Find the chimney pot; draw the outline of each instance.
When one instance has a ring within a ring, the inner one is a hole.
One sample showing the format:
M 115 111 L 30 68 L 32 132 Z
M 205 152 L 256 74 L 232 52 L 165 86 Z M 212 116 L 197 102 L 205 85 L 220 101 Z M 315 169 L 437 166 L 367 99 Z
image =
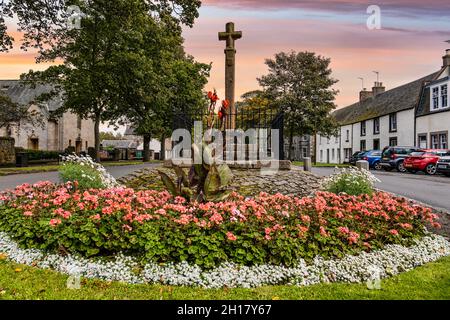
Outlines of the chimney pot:
M 443 57 L 443 67 L 449 67 L 450 65 L 450 49 L 448 49 L 447 48 L 446 53 Z

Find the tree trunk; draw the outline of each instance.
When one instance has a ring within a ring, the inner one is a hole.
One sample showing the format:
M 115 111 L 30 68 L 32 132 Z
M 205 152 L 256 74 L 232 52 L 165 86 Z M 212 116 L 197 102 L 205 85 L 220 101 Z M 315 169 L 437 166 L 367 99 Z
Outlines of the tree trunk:
M 293 132 L 291 129 L 289 139 L 289 160 L 292 161 L 294 160 L 293 153 L 294 155 L 293 148 Z
M 101 116 L 97 115 L 95 117 L 94 131 L 95 143 L 95 149 L 96 159 L 93 159 L 97 162 L 100 162 L 100 142 L 101 144 L 100 137 L 100 117 Z
M 149 162 L 150 160 L 150 148 L 151 136 L 150 134 L 146 134 L 145 136 L 144 134 L 144 140 L 143 145 L 144 143 L 144 148 L 143 161 L 145 162 Z
M 313 133 L 313 137 L 312 135 L 311 140 L 312 138 L 314 143 L 313 144 L 312 163 L 315 165 L 317 165 L 317 133 Z
M 162 134 L 161 139 L 161 145 L 160 160 L 164 161 L 165 159 L 165 136 L 166 135 Z

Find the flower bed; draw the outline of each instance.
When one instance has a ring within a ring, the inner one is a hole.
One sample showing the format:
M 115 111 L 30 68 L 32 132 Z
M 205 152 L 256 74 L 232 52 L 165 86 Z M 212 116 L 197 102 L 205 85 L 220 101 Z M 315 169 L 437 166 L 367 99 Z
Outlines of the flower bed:
M 431 236 L 416 240 L 412 246 L 388 245 L 383 249 L 367 253 L 363 252 L 357 256 L 347 256 L 342 259 L 332 259 L 328 260 L 318 257 L 308 264 L 303 260 L 299 260 L 295 266 L 291 268 L 266 264 L 248 267 L 241 266 L 231 263 L 225 263 L 211 270 L 203 270 L 198 266 L 184 262 L 176 264 L 161 265 L 154 263 L 140 264 L 135 258 L 118 255 L 111 261 L 102 261 L 98 259 L 88 259 L 71 255 L 50 254 L 34 249 L 22 249 L 6 233 L 0 232 L 0 253 L 5 254 L 10 261 L 40 268 L 49 268 L 68 275 L 108 281 L 119 281 L 134 284 L 142 283 L 213 288 L 232 288 L 239 287 L 248 288 L 269 285 L 293 285 L 300 286 L 317 284 L 323 282 L 346 282 L 355 283 L 369 281 L 373 281 L 407 271 L 424 264 L 435 261 L 450 254 L 450 243 L 444 238 L 440 236 Z
M 170 196 L 167 192 L 143 191 L 121 188 L 81 191 L 73 183 L 57 186 L 47 182 L 34 185 L 21 185 L 13 191 L 0 194 L 0 230 L 12 237 L 21 247 L 90 257 L 95 256 L 110 257 L 120 253 L 135 257 L 143 263 L 188 263 L 202 269 L 213 269 L 226 262 L 243 266 L 277 265 L 281 268 L 296 267 L 302 259 L 310 263 L 317 255 L 326 258 L 339 258 L 384 248 L 388 244 L 410 245 L 427 234 L 425 222 L 437 226 L 436 217 L 429 208 L 410 204 L 404 199 L 396 198 L 384 193 L 376 193 L 372 195 L 351 196 L 320 192 L 315 197 L 297 198 L 280 195 L 270 195 L 262 193 L 254 199 L 246 199 L 234 193 L 227 202 L 201 204 L 187 203 L 184 198 Z

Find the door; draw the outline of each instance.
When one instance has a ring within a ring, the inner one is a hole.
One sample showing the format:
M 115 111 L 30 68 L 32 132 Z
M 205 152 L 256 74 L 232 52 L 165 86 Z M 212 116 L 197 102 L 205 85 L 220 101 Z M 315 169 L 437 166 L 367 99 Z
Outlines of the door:
M 82 150 L 82 142 L 81 140 L 77 140 L 76 143 L 75 148 L 75 152 L 78 154 L 80 154 Z
M 330 149 L 327 149 L 327 162 L 329 165 L 330 161 Z

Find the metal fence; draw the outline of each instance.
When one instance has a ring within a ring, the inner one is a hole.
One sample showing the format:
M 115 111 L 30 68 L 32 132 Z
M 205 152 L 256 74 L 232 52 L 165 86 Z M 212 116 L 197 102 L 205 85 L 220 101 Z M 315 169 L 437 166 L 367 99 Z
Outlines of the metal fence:
M 230 128 L 239 129 L 245 131 L 252 129 L 267 129 L 268 134 L 267 139 L 268 153 L 272 150 L 272 129 L 278 130 L 279 136 L 277 158 L 280 160 L 284 160 L 284 114 L 278 110 L 272 109 L 260 109 L 252 110 L 242 109 L 232 114 L 227 114 L 225 118 L 221 120 L 217 114 L 212 115 L 205 113 L 191 114 L 181 113 L 177 113 L 173 120 L 173 129 L 185 129 L 191 132 L 193 131 L 195 122 L 200 120 L 203 124 L 203 131 L 211 127 L 223 132 L 225 135 L 225 130 Z M 242 143 L 249 144 L 247 140 Z

